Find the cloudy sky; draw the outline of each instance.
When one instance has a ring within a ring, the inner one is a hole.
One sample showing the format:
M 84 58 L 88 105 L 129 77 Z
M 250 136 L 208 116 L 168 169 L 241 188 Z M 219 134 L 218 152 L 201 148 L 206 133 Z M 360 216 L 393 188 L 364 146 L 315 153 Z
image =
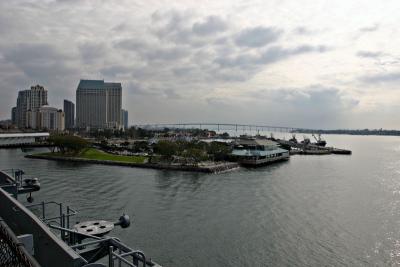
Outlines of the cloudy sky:
M 18 90 L 29 88 L 32 84 L 40 84 L 48 88 L 50 105 L 61 108 L 63 99 L 75 100 L 75 91 L 80 79 L 102 79 L 106 81 L 123 82 L 123 106 L 129 111 L 130 123 L 209 122 L 250 123 L 316 128 L 377 128 L 400 129 L 400 4 L 398 0 L 372 1 L 342 0 L 328 1 L 310 0 L 180 1 L 145 0 L 141 1 L 127 0 L 72 0 L 24 1 L 0 1 L 0 118 L 10 118 L 10 108 L 15 105 Z

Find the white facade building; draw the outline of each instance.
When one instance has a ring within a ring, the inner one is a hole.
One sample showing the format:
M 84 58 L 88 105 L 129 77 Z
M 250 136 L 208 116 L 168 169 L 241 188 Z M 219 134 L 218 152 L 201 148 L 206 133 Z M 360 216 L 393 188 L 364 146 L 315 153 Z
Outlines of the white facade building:
M 38 122 L 37 128 L 50 130 L 55 131 L 63 131 L 65 128 L 65 115 L 63 111 L 56 108 L 47 106 L 44 106 L 39 109 L 38 114 L 38 118 L 39 124 Z
M 17 105 L 15 111 L 15 117 L 16 123 L 19 128 L 25 128 L 29 127 L 29 123 L 27 116 L 28 111 L 36 112 L 40 107 L 48 104 L 47 99 L 47 90 L 45 90 L 43 86 L 37 85 L 30 88 L 32 89 L 19 91 L 17 101 Z
M 65 128 L 65 115 L 63 111 L 53 107 L 45 106 L 41 106 L 38 110 L 34 111 L 30 111 L 26 112 L 26 119 L 27 127 L 32 129 L 43 130 L 43 129 L 51 131 L 63 131 Z

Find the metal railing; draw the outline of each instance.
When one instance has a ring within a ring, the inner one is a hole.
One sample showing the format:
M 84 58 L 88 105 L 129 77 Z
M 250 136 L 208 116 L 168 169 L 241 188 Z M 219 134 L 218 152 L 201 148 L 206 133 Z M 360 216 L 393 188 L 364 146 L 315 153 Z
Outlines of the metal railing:
M 68 206 L 65 207 L 66 212 L 64 212 L 64 208 L 63 204 L 54 201 L 50 201 L 46 202 L 42 201 L 42 202 L 37 204 L 27 205 L 26 207 L 32 210 L 32 208 L 38 208 L 40 209 L 38 213 L 40 214 L 39 219 L 45 223 L 46 223 L 49 227 L 51 223 L 55 223 L 59 225 L 61 229 L 60 232 L 61 238 L 63 241 L 67 241 L 68 234 L 67 236 L 65 229 L 69 229 L 71 227 L 70 222 L 70 217 L 75 216 L 78 212 Z M 49 206 L 55 206 L 58 211 L 58 215 L 54 216 L 48 216 Z
M 0 266 L 26 267 L 39 267 L 38 263 L 34 260 L 19 241 L 12 231 L 9 228 L 6 223 L 0 220 Z
M 143 267 L 146 267 L 146 259 L 144 253 L 139 250 L 122 253 L 121 249 L 118 249 L 118 253 L 114 253 L 114 246 L 109 246 L 109 267 L 114 267 L 115 265 L 115 261 L 117 261 L 118 267 L 122 267 L 122 264 L 132 267 L 138 267 L 139 265 L 138 256 L 140 257 L 143 265 Z M 131 262 L 126 258 L 130 256 L 132 257 Z
M 14 188 L 11 190 L 14 197 L 14 198 L 18 199 L 18 187 L 20 187 L 22 185 L 23 181 L 23 174 L 24 174 L 23 170 L 19 169 L 5 169 L 0 171 L 3 172 L 4 172 L 5 175 L 9 177 L 6 178 L 6 183 L 1 185 L 4 188 Z
M 133 250 L 114 237 L 101 237 L 93 235 L 81 233 L 72 228 L 71 230 L 70 218 L 78 213 L 76 210 L 57 202 L 53 201 L 44 202 L 36 204 L 28 205 L 26 207 L 34 211 L 38 216 L 40 220 L 46 224 L 50 228 L 54 230 L 59 231 L 61 239 L 70 246 L 73 250 L 79 254 L 82 250 L 86 250 L 90 247 L 98 247 L 99 254 L 102 249 L 108 258 L 109 267 L 120 267 L 124 266 L 137 267 L 141 265 L 144 266 L 151 266 L 155 265 L 151 260 L 147 260 L 143 252 L 138 250 Z M 92 262 L 93 258 L 85 259 L 88 263 Z M 53 215 L 55 210 L 57 211 L 57 215 Z M 83 242 L 83 241 L 88 239 L 90 241 Z

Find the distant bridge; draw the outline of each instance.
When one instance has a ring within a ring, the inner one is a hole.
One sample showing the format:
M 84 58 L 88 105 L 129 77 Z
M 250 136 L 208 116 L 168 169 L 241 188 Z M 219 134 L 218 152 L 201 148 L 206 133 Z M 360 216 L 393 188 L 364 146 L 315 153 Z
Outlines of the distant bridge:
M 210 123 L 205 122 L 201 123 L 169 123 L 147 124 L 143 124 L 133 125 L 136 127 L 151 129 L 169 128 L 178 129 L 191 129 L 195 128 L 200 129 L 206 129 L 222 131 L 227 130 L 242 131 L 240 130 L 247 131 L 245 130 L 254 131 L 260 131 L 283 132 L 287 132 L 306 131 L 304 130 L 310 131 L 314 131 L 311 129 L 282 126 L 263 125 L 249 124 L 243 124 L 221 123 Z

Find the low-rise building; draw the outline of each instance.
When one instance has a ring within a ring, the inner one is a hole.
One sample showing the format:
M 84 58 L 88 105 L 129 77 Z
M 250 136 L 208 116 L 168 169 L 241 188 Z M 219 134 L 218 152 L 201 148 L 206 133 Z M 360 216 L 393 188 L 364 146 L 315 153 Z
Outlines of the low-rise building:
M 47 106 L 42 106 L 44 107 L 39 108 L 39 126 L 41 129 L 45 129 L 59 131 L 63 131 L 65 128 L 65 115 L 63 111 L 56 108 Z
M 36 111 L 29 110 L 26 114 L 26 118 L 27 126 L 32 129 L 44 130 L 59 131 L 63 131 L 65 128 L 65 115 L 63 111 L 53 107 L 46 106 L 42 106 Z
M 247 138 L 242 138 L 235 141 L 235 145 L 231 155 L 234 158 L 241 164 L 251 166 L 257 166 L 266 164 L 278 161 L 285 160 L 289 159 L 289 151 L 279 147 L 278 143 L 270 140 L 265 139 Z

